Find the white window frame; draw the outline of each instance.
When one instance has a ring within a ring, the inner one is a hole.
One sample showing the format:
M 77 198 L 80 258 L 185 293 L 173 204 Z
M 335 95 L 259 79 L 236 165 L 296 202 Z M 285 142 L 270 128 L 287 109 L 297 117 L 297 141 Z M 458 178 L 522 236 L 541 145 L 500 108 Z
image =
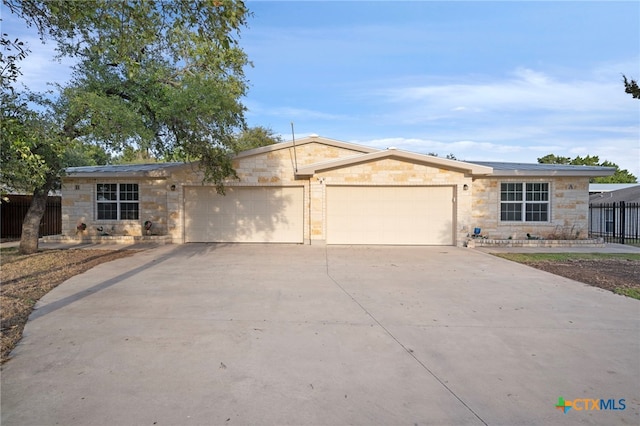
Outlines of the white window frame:
M 95 198 L 96 202 L 96 220 L 103 221 L 139 220 L 140 214 L 140 184 L 132 182 L 101 182 L 96 184 L 96 194 Z M 100 217 L 102 213 L 101 208 L 104 205 L 115 205 L 116 218 Z M 123 212 L 123 206 L 129 206 L 136 205 L 135 209 L 131 210 L 125 209 Z M 111 194 L 115 198 L 105 199 L 103 194 Z M 110 187 L 105 189 L 105 186 L 111 186 L 115 184 L 115 191 Z M 122 217 L 129 216 L 131 212 L 135 212 L 134 217 Z
M 521 181 L 515 182 L 507 181 L 500 183 L 500 193 L 499 214 L 500 222 L 519 223 L 549 223 L 551 219 L 551 182 L 533 182 Z M 539 216 L 546 215 L 545 220 L 534 220 L 527 217 Z M 528 211 L 528 207 L 537 209 L 534 211 Z M 541 207 L 546 205 L 546 210 Z M 506 214 L 507 218 L 503 218 Z

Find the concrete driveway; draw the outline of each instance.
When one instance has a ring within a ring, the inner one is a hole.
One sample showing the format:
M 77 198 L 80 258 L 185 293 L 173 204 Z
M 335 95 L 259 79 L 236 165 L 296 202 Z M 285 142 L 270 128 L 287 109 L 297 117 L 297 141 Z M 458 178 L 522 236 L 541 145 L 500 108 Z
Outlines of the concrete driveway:
M 166 245 L 97 267 L 60 285 L 40 302 L 25 330 L 25 336 L 2 371 L 2 425 L 87 425 L 382 424 L 389 425 L 638 424 L 640 391 L 640 302 L 475 251 L 452 247 L 331 247 L 275 245 Z M 555 408 L 559 397 L 576 404 L 566 414 Z M 581 399 L 606 399 L 606 407 L 623 409 L 592 410 L 595 404 Z

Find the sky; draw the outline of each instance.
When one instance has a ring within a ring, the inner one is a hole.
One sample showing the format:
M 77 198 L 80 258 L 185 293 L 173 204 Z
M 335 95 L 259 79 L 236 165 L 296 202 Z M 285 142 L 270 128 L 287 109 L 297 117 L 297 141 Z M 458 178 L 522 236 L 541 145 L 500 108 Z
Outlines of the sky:
M 535 163 L 538 158 L 550 153 L 570 157 L 598 154 L 601 160 L 610 160 L 640 178 L 640 102 L 624 92 L 622 74 L 640 80 L 640 2 L 510 1 L 491 2 L 381 1 L 247 1 L 253 14 L 239 41 L 254 66 L 245 70 L 251 86 L 244 100 L 248 125 L 269 127 L 289 141 L 293 121 L 296 139 L 312 134 L 379 148 L 394 147 L 420 153 L 453 154 L 457 159 Z M 43 90 L 47 81 L 68 81 L 70 61 L 52 62 L 54 45 L 41 45 L 32 28 L 29 32 L 3 8 L 3 32 L 10 30 L 29 41 L 32 52 L 23 67 L 25 83 L 33 90 Z

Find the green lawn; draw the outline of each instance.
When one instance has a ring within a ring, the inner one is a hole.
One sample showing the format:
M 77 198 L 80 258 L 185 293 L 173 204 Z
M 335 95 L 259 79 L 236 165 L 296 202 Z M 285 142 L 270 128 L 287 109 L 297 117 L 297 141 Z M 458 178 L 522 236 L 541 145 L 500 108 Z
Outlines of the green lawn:
M 608 260 L 612 259 L 625 260 L 640 260 L 640 253 L 558 253 L 495 253 L 496 256 L 504 258 L 521 263 L 528 263 L 544 261 L 563 261 L 580 259 L 583 260 Z
M 638 274 L 638 266 L 640 262 L 640 253 L 609 254 L 599 253 L 493 253 L 499 257 L 521 263 L 559 275 L 609 290 L 615 293 L 640 300 L 640 274 Z

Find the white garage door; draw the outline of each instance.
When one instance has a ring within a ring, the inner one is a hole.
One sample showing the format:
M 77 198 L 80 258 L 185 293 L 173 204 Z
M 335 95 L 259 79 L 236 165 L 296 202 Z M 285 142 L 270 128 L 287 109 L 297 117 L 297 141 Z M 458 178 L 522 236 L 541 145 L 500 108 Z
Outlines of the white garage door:
M 453 245 L 453 220 L 454 214 L 453 187 L 400 187 L 378 186 L 374 187 L 352 186 L 328 186 L 327 191 L 327 244 L 388 244 L 411 245 Z
M 256 242 L 303 243 L 303 187 L 225 187 L 226 196 L 217 194 L 214 187 L 185 187 L 185 242 Z

